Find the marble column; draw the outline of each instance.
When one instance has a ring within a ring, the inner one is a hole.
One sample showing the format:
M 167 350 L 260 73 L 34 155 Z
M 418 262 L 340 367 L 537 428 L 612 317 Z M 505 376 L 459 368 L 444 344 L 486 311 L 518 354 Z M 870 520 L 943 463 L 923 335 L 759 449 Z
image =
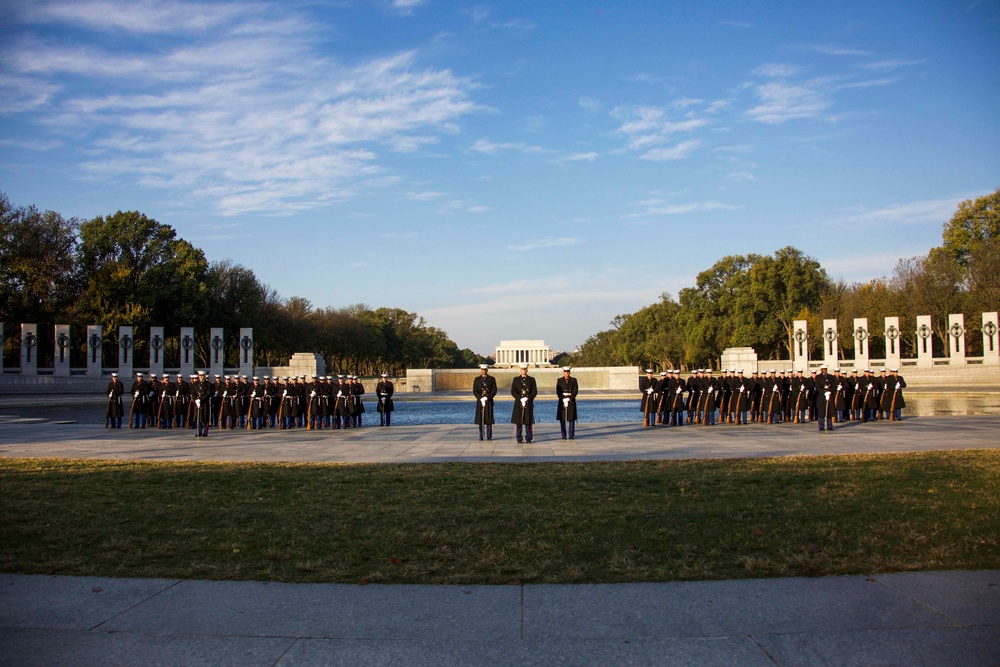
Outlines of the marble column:
M 133 377 L 134 358 L 133 354 L 134 342 L 132 326 L 119 326 L 118 361 L 118 369 L 119 377 L 123 382 L 127 382 L 129 378 Z
M 962 366 L 966 365 L 966 348 L 964 318 L 964 314 L 949 314 L 948 319 L 948 348 L 949 366 Z
M 239 366 L 241 375 L 253 376 L 254 360 L 254 351 L 253 328 L 240 328 L 239 348 L 240 360 Z
M 225 360 L 224 351 L 224 332 L 223 328 L 210 328 L 209 373 L 211 376 L 218 375 L 224 375 L 224 366 Z
M 838 323 L 836 319 L 825 319 L 823 322 L 823 338 L 824 362 L 829 366 L 831 371 L 839 365 L 839 348 L 837 343 L 839 336 L 838 327 Z
M 984 312 L 982 315 L 983 361 L 983 365 L 1000 365 L 1000 340 L 998 340 L 998 334 L 1000 334 L 1000 324 L 998 324 L 998 312 Z M 2 330 L 0 330 L 0 339 L 2 339 Z
M 933 367 L 933 333 L 931 316 L 927 315 L 923 315 L 916 318 L 917 329 L 916 330 L 917 338 L 916 342 L 917 350 L 917 367 Z
M 150 327 L 149 344 L 149 365 L 150 373 L 155 374 L 158 378 L 162 376 L 165 364 L 164 361 L 164 347 L 165 343 L 164 332 L 164 327 Z
M 809 371 L 808 320 L 794 320 L 793 325 L 793 369 L 797 371 L 802 370 L 808 377 Z
M 101 378 L 103 375 L 103 334 L 101 325 L 88 325 L 87 330 L 87 378 Z
M 60 377 L 70 377 L 70 325 L 61 325 L 57 324 L 54 328 L 54 346 L 53 369 L 53 375 Z
M 38 341 L 37 332 L 37 324 L 31 323 L 22 323 L 21 328 L 20 367 L 21 375 L 28 376 L 37 376 L 37 345 Z
M 854 328 L 853 332 L 855 356 L 854 368 L 861 372 L 864 368 L 868 367 L 869 361 L 869 331 L 867 318 L 854 318 Z

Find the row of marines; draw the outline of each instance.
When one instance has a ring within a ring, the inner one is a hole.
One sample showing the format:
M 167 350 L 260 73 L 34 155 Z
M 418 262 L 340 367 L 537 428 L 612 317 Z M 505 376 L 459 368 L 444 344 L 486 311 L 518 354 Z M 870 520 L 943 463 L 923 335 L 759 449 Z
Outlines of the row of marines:
M 306 427 L 310 429 L 360 427 L 366 410 L 362 397 L 366 392 L 358 376 L 309 376 L 264 377 L 224 376 L 215 375 L 213 383 L 202 370 L 187 381 L 178 373 L 175 381 L 164 375 L 158 379 L 151 373 L 147 379 L 139 372 L 127 395 L 115 372 L 109 385 L 105 426 L 121 429 L 125 400 L 129 401 L 128 428 L 198 428 L 198 435 L 207 435 L 208 426 L 249 429 Z M 375 387 L 382 426 L 391 426 L 394 386 L 385 373 Z
M 828 365 L 807 375 L 801 370 L 788 372 L 771 370 L 765 373 L 754 372 L 747 378 L 742 370 L 723 370 L 721 377 L 714 376 L 712 369 L 698 369 L 685 381 L 678 370 L 661 372 L 658 380 L 649 368 L 639 382 L 644 428 L 656 424 L 680 426 L 685 422 L 712 425 L 718 421 L 745 425 L 749 421 L 769 424 L 814 421 L 819 423 L 820 430 L 833 430 L 833 423 L 853 420 L 866 422 L 882 419 L 899 420 L 905 403 L 901 390 L 907 386 L 897 370 L 882 368 L 876 377 L 871 369 L 865 369 L 860 377 L 856 369 L 844 375 L 838 367 L 830 375 Z

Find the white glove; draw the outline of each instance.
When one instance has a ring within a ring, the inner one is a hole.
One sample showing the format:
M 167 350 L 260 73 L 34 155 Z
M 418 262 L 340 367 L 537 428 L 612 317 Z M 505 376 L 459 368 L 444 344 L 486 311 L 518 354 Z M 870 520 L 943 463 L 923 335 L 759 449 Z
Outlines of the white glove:
M 488 397 L 484 396 L 480 398 L 481 405 L 485 407 L 487 403 L 487 398 Z
M 826 391 L 824 395 L 827 400 L 831 397 L 831 393 L 830 391 Z
M 256 396 L 256 392 L 254 390 L 251 394 L 251 398 L 254 398 Z
M 527 404 L 527 397 L 522 397 L 520 400 L 520 402 L 522 406 L 526 406 Z
M 288 393 L 287 390 L 284 390 L 282 394 L 283 397 L 286 397 Z
M 570 399 L 569 398 L 564 398 L 563 401 L 564 408 L 565 406 L 567 409 L 570 403 Z
M 779 391 L 779 387 L 775 386 L 774 386 L 772 390 L 773 393 L 777 393 Z
M 652 389 L 654 388 L 649 388 L 646 390 L 648 394 L 652 394 L 654 390 Z
M 108 394 L 109 398 L 113 398 L 113 392 L 112 392 Z
M 739 393 L 744 393 L 745 389 L 745 387 L 741 386 L 739 391 L 741 392 Z
M 134 397 L 137 398 L 139 397 L 139 393 L 137 390 L 134 394 Z
M 714 387 L 709 386 L 708 389 L 708 393 L 712 393 L 714 391 Z
M 224 398 L 227 397 L 228 393 L 229 392 L 225 391 L 224 390 L 223 395 Z
M 314 391 L 311 392 L 311 397 L 314 397 L 318 394 Z
M 342 397 L 342 392 L 340 391 L 337 392 L 337 396 L 338 398 Z
M 196 406 L 197 407 L 199 407 L 200 409 L 201 402 L 200 398 L 195 400 Z
M 680 394 L 682 390 L 680 389 L 682 388 L 678 387 L 675 392 L 676 394 Z
M 565 397 L 570 397 L 573 395 L 569 392 L 564 392 L 563 395 Z

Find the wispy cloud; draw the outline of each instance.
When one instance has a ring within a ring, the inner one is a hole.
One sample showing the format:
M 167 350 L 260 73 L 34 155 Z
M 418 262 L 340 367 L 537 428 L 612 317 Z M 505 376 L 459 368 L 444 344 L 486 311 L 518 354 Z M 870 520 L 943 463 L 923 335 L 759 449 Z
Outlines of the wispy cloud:
M 711 124 L 709 120 L 698 117 L 690 113 L 684 119 L 672 120 L 664 108 L 647 106 L 619 107 L 612 111 L 612 116 L 623 120 L 622 125 L 617 129 L 617 133 L 626 137 L 628 149 L 644 151 L 640 156 L 642 160 L 663 161 L 683 159 L 687 157 L 702 145 L 702 141 L 698 139 L 687 140 L 670 146 L 658 147 L 670 142 L 675 134 L 688 133 Z M 697 99 L 683 103 L 686 108 L 701 103 Z
M 904 67 L 915 66 L 924 63 L 926 60 L 892 59 L 887 60 L 877 61 L 860 65 L 861 68 L 879 71 L 892 71 Z
M 537 154 L 547 152 L 544 148 L 534 145 L 530 145 L 522 142 L 500 143 L 492 142 L 486 139 L 478 139 L 470 146 L 470 150 L 485 154 L 493 154 L 510 151 L 533 154 Z
M 641 212 L 623 215 L 622 219 L 631 219 L 658 216 L 669 216 L 717 210 L 737 210 L 739 207 L 714 201 L 697 202 L 681 204 L 671 204 L 668 199 L 656 197 L 637 203 L 645 208 Z
M 408 198 L 415 201 L 431 201 L 444 196 L 444 193 L 432 191 L 422 191 L 420 192 L 409 192 L 407 195 Z
M 553 238 L 535 239 L 529 240 L 522 244 L 512 245 L 508 245 L 507 249 L 512 251 L 523 252 L 556 247 L 563 247 L 577 244 L 579 240 L 575 238 L 567 237 L 562 237 L 558 238 Z
M 664 161 L 680 160 L 688 157 L 695 151 L 702 146 L 703 141 L 695 139 L 681 142 L 673 146 L 652 149 L 642 154 L 640 158 L 646 160 L 659 162 Z
M 8 41 L 0 50 L 4 70 L 0 83 L 12 88 L 13 105 L 0 102 L 2 114 L 32 112 L 31 120 L 60 131 L 94 137 L 80 170 L 92 178 L 119 178 L 154 187 L 189 192 L 224 216 L 253 212 L 282 215 L 312 208 L 399 180 L 381 164 L 383 151 L 415 151 L 457 131 L 457 120 L 482 108 L 469 99 L 475 84 L 446 70 L 417 66 L 414 51 L 377 56 L 347 66 L 320 53 L 315 43 L 327 26 L 315 24 L 282 5 L 262 3 L 94 2 L 46 2 L 29 5 L 20 20 L 63 26 L 72 25 L 105 29 L 92 23 L 98 16 L 126 35 L 101 48 L 74 43 L 72 30 L 59 42 L 30 38 Z M 171 34 L 167 47 L 128 37 L 151 33 Z
M 551 161 L 555 164 L 562 164 L 572 162 L 594 162 L 599 157 L 599 153 L 595 152 L 584 152 L 582 153 L 578 153 L 556 158 Z
M 832 56 L 865 56 L 873 54 L 869 51 L 853 48 L 840 47 L 829 45 L 812 45 L 809 50 Z
M 833 217 L 835 221 L 845 223 L 863 223 L 867 225 L 914 225 L 932 223 L 943 223 L 949 220 L 958 206 L 967 197 L 956 197 L 936 200 L 926 200 L 894 204 L 874 209 L 869 209 L 862 207 L 852 211 L 846 211 L 839 215 Z

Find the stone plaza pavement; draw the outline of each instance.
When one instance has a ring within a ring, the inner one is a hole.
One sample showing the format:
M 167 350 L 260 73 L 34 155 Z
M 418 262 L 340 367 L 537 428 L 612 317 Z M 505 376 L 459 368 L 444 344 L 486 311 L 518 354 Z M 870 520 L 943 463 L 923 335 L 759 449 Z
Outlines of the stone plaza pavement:
M 903 665 L 1000 666 L 1000 570 L 972 572 L 932 572 L 813 578 L 598 585 L 404 586 L 94 578 L 0 574 L 0 665 L 427 665 Z M 814 425 L 681 427 L 643 429 L 640 424 L 580 424 L 575 441 L 561 441 L 557 424 L 539 424 L 533 444 L 516 444 L 509 425 L 498 426 L 494 442 L 480 442 L 472 425 L 367 427 L 343 431 L 213 431 L 208 439 L 196 439 L 188 430 L 105 430 L 102 426 L 0 415 L 0 456 L 239 461 L 364 462 L 517 461 L 662 459 L 920 451 L 999 447 L 1000 416 L 918 417 L 895 423 L 843 424 L 832 433 L 819 433 Z
M 212 429 L 209 438 L 195 438 L 193 429 L 106 429 L 96 424 L 66 423 L 0 414 L 0 456 L 213 461 L 262 461 L 352 463 L 406 463 L 460 461 L 574 461 L 754 457 L 920 451 L 949 449 L 1000 448 L 1000 415 L 911 417 L 899 422 L 839 423 L 833 433 L 820 433 L 815 424 L 682 426 L 642 428 L 641 423 L 578 424 L 575 440 L 561 440 L 557 422 L 536 424 L 534 443 L 517 444 L 510 424 L 497 424 L 493 441 L 479 441 L 476 425 L 374 426 L 343 430 L 269 429 L 258 431 Z

